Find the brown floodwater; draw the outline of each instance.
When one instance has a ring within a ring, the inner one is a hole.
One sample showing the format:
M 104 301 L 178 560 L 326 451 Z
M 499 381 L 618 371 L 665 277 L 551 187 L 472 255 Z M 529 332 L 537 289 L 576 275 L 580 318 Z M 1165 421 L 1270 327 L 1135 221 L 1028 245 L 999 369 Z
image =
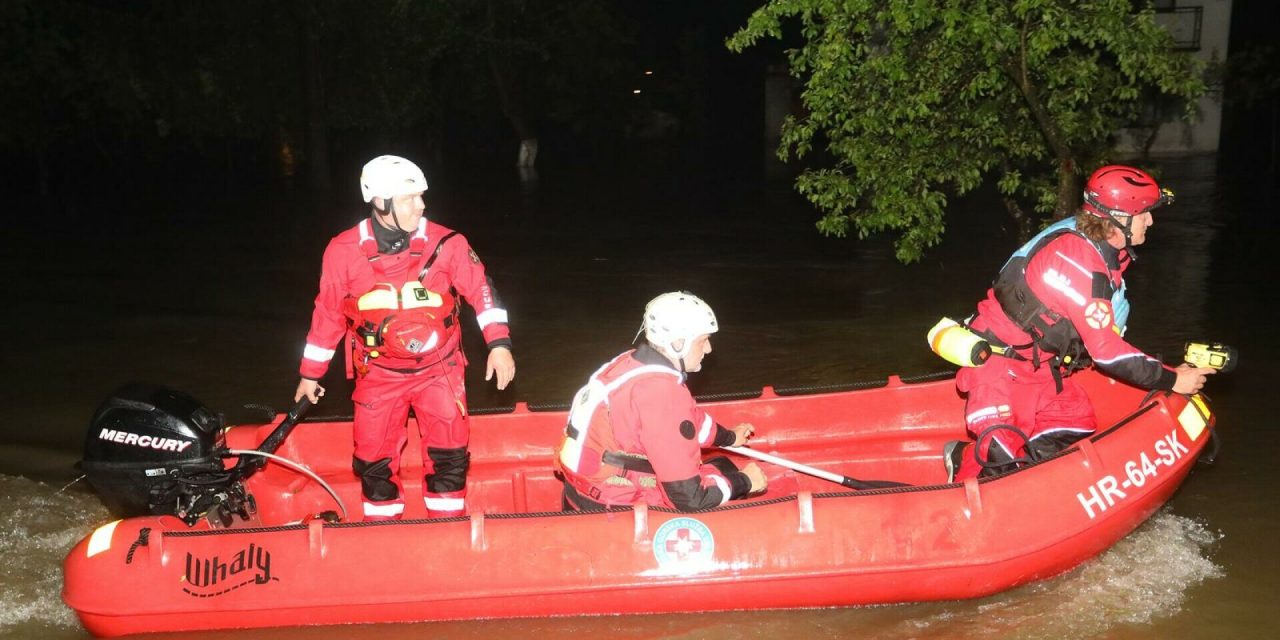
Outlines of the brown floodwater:
M 599 363 L 629 346 L 645 301 L 662 290 L 689 289 L 713 304 L 722 326 L 706 366 L 691 382 L 696 394 L 714 394 L 777 386 L 826 385 L 945 370 L 925 344 L 924 333 L 942 314 L 968 314 L 1016 242 L 1004 232 L 1001 209 L 983 193 L 953 202 L 946 241 L 913 266 L 895 262 L 890 241 L 822 238 L 813 229 L 814 212 L 783 181 L 672 171 L 588 175 L 544 170 L 537 188 L 522 188 L 515 176 L 433 176 L 428 215 L 467 234 L 493 275 L 511 314 L 518 367 L 516 382 L 501 394 L 484 382 L 477 331 L 470 331 L 468 386 L 472 407 L 565 403 Z M 186 390 L 234 422 L 260 419 L 262 406 L 285 407 L 291 397 L 324 243 L 362 215 L 353 181 L 350 196 L 317 208 L 281 195 L 209 194 L 203 199 L 155 200 L 76 215 L 77 232 L 61 239 L 30 225 L 9 237 L 1 260 L 8 304 L 0 428 L 0 558 L 0 638 L 80 638 L 86 635 L 59 597 L 62 555 L 107 515 L 73 470 L 92 411 L 117 386 L 137 379 Z M 1280 589 L 1280 554 L 1270 548 L 1280 522 L 1270 384 L 1280 356 L 1275 328 L 1275 187 L 1218 174 L 1212 156 L 1160 160 L 1163 181 L 1180 193 L 1177 204 L 1160 212 L 1128 280 L 1133 305 L 1128 339 L 1173 363 L 1187 339 L 1232 342 L 1242 353 L 1239 369 L 1209 382 L 1224 447 L 1215 465 L 1197 468 L 1166 509 L 1101 557 L 1063 576 L 981 600 L 845 609 L 468 622 L 184 634 L 182 638 L 477 638 L 598 633 L 620 638 L 867 637 L 890 638 L 1271 638 L 1271 612 Z M 349 415 L 348 385 L 335 370 L 317 415 Z

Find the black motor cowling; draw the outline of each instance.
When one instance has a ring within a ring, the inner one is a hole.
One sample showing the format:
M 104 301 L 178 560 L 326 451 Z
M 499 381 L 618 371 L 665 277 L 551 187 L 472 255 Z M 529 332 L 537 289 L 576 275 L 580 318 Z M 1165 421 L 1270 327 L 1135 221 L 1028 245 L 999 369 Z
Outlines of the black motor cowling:
M 221 458 L 225 452 L 222 433 L 223 419 L 187 394 L 155 385 L 135 383 L 120 388 L 99 407 L 89 426 L 81 468 L 90 484 L 113 513 L 121 517 L 149 514 L 173 514 L 185 518 L 192 510 L 195 495 L 229 482 Z

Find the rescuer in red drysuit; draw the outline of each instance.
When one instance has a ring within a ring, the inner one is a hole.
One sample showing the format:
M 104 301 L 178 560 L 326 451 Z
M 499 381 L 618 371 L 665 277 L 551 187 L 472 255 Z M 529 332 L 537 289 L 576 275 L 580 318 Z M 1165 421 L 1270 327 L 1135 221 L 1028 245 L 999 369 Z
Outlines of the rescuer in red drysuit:
M 962 367 L 956 376 L 957 389 L 967 395 L 965 414 L 968 433 L 978 442 L 976 448 L 958 440 L 947 444 L 943 456 L 950 481 L 999 474 L 1054 453 L 1095 432 L 1097 422 L 1088 396 L 1069 375 L 1091 364 L 1107 375 L 1140 388 L 1197 393 L 1213 370 L 1185 365 L 1172 369 L 1123 340 L 1129 307 L 1122 275 L 1136 257 L 1133 247 L 1145 243 L 1147 229 L 1153 224 L 1151 209 L 1172 200 L 1172 194 L 1161 190 L 1152 176 L 1132 167 L 1113 165 L 1096 170 L 1087 181 L 1082 209 L 1076 216 L 1052 225 L 1013 254 L 967 324 L 974 333 L 988 340 L 997 352 L 979 367 Z
M 725 456 L 702 462 L 702 449 L 717 446 L 741 446 L 753 435 L 754 427 L 746 423 L 725 429 L 699 407 L 685 385 L 686 373 L 700 371 L 703 358 L 711 352 L 710 335 L 718 330 L 714 313 L 704 301 L 684 291 L 659 295 L 646 306 L 642 329 L 647 339 L 639 348 L 623 353 L 596 371 L 574 398 L 565 435 L 557 451 L 556 464 L 564 482 L 564 506 L 566 510 L 600 510 L 608 506 L 644 503 L 691 511 L 715 507 L 765 489 L 768 481 L 754 461 L 740 469 Z
M 333 238 L 324 252 L 320 285 L 302 359 L 295 401 L 305 396 L 315 403 L 324 392 L 319 383 L 344 335 L 349 342 L 348 377 L 355 375 L 353 470 L 361 478 L 364 520 L 400 519 L 404 510 L 404 492 L 398 475 L 401 452 L 407 442 L 406 421 L 410 407 L 415 413 L 431 469 L 425 476 L 425 506 L 432 517 L 464 515 L 469 432 L 464 381 L 465 360 L 458 321 L 459 295 L 475 309 L 476 319 L 489 350 L 485 380 L 496 378 L 497 389 L 505 389 L 515 372 L 506 313 L 480 260 L 463 235 L 425 219 L 422 195 L 428 186 L 421 170 L 410 161 L 394 156 L 379 156 L 365 165 L 361 178 L 363 198 L 374 206 L 370 217 Z

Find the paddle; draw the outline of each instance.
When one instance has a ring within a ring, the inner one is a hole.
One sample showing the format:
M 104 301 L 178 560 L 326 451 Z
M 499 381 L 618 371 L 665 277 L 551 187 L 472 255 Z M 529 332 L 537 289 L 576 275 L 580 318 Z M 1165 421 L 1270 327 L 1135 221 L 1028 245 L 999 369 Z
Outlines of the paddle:
M 766 462 L 774 464 L 808 475 L 833 482 L 852 489 L 860 490 L 912 486 L 908 484 L 890 481 L 872 480 L 864 481 L 823 470 L 745 447 L 726 446 L 721 449 Z

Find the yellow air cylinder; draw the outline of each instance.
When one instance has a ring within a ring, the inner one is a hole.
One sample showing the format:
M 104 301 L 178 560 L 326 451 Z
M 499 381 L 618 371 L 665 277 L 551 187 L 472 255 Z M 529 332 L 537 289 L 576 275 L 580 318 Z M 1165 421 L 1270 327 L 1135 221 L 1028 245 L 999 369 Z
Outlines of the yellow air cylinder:
M 958 366 L 967 367 L 976 367 L 982 365 L 992 354 L 992 350 L 988 342 L 969 330 L 963 325 L 950 318 L 944 317 L 928 332 L 928 339 L 931 349 L 942 358 Z

